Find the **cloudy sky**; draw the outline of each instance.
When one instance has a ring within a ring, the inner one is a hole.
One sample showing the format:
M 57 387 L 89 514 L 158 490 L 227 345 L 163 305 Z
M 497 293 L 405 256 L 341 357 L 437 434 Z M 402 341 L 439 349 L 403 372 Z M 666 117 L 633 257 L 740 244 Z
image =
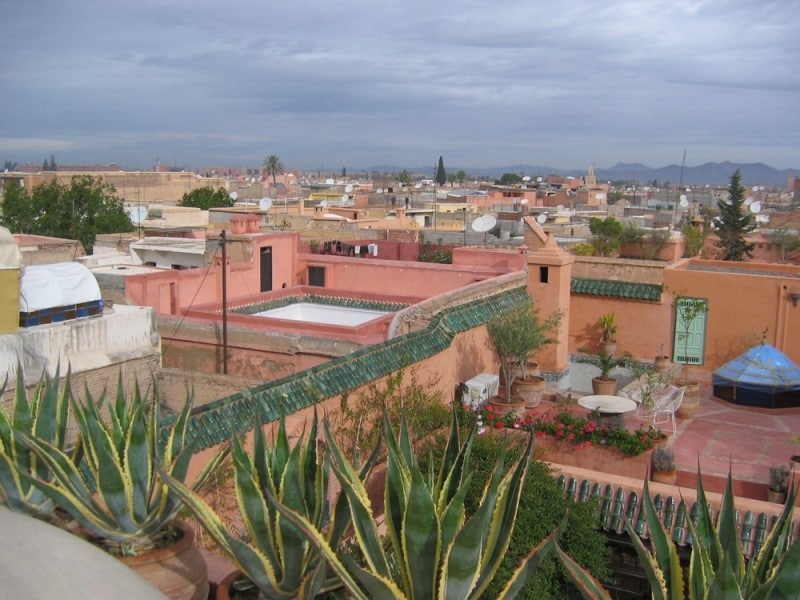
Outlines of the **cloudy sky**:
M 156 163 L 193 167 L 213 165 L 259 166 L 266 154 L 278 154 L 288 168 L 350 172 L 380 164 L 407 168 L 434 165 L 441 154 L 448 169 L 529 164 L 562 168 L 609 167 L 618 162 L 641 162 L 653 167 L 680 163 L 685 149 L 687 167 L 710 161 L 762 162 L 777 168 L 800 168 L 800 0 L 442 0 L 436 1 L 276 0 L 112 0 L 30 0 L 6 4 L 0 24 L 0 161 L 39 162 L 53 153 L 58 163 L 116 163 L 128 169 L 147 168 Z

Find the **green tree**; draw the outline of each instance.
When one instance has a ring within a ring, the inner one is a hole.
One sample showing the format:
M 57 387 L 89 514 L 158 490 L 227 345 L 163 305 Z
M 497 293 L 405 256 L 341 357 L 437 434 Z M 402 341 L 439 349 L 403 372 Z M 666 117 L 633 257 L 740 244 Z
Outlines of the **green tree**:
M 519 184 L 523 181 L 521 176 L 515 173 L 504 173 L 498 181 L 497 179 L 497 183 L 501 185 L 510 185 Z
M 778 228 L 769 234 L 770 244 L 780 252 L 780 261 L 785 262 L 787 252 L 791 252 L 800 248 L 800 239 L 797 234 L 790 231 L 785 228 Z
M 610 256 L 620 249 L 623 231 L 623 227 L 622 223 L 613 217 L 607 217 L 604 219 L 592 218 L 589 225 L 590 231 L 593 235 L 592 243 L 597 253 L 601 256 L 605 257 Z
M 341 175 L 343 178 L 347 176 L 347 172 L 346 167 L 343 166 L 341 171 Z
M 277 189 L 276 176 L 283 174 L 285 170 L 285 168 L 278 155 L 271 154 L 266 157 L 263 162 L 263 166 L 267 175 L 272 177 L 273 187 Z
M 203 187 L 184 194 L 179 204 L 184 207 L 192 207 L 207 210 L 211 208 L 222 207 L 232 207 L 234 203 L 227 191 L 222 188 L 217 189 L 216 191 L 209 187 Z
M 447 177 L 443 161 L 443 157 L 441 155 L 439 158 L 435 176 L 435 181 L 437 185 L 442 186 L 447 182 Z
M 466 174 L 463 170 L 459 170 L 456 174 L 456 179 L 461 187 L 462 184 L 463 186 L 463 183 L 466 178 Z
M 681 229 L 684 239 L 684 250 L 683 257 L 688 258 L 696 256 L 701 250 L 705 240 L 705 230 L 696 226 L 689 222 L 686 222 Z
M 397 181 L 403 185 L 407 185 L 411 182 L 411 177 L 407 170 L 402 170 L 394 175 L 394 177 Z
M 96 234 L 133 231 L 133 225 L 124 210 L 122 200 L 116 196 L 116 190 L 113 185 L 106 183 L 101 179 L 85 175 L 73 176 L 69 186 L 53 181 L 36 187 L 30 192 L 18 185 L 8 186 L 3 204 L 3 224 L 13 231 L 79 240 L 89 254 L 92 250 Z
M 457 177 L 456 174 L 452 173 L 448 173 L 447 176 L 447 181 L 450 185 L 451 189 L 457 181 Z
M 741 183 L 741 172 L 737 169 L 731 177 L 728 189 L 729 199 L 718 201 L 717 206 L 720 214 L 716 222 L 717 224 L 716 232 L 719 239 L 716 245 L 722 252 L 721 259 L 727 261 L 743 261 L 745 257 L 752 258 L 753 244 L 746 242 L 746 234 L 753 231 L 756 225 L 752 215 L 748 214 L 744 203 L 745 197 L 745 190 Z

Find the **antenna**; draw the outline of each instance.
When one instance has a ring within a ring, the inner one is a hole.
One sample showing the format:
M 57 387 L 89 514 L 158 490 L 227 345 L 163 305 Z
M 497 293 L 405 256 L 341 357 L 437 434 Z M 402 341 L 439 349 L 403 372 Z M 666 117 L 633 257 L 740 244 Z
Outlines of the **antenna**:
M 273 202 L 271 198 L 267 197 L 265 197 L 259 200 L 259 206 L 260 210 L 264 211 L 268 211 L 271 207 Z

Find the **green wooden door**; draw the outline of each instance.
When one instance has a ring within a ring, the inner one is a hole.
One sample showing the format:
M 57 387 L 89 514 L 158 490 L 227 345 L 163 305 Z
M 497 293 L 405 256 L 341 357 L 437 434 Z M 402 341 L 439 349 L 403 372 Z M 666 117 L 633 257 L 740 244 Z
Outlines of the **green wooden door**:
M 672 361 L 677 364 L 702 365 L 704 361 L 704 353 L 706 337 L 706 329 L 708 306 L 708 299 L 681 297 L 676 300 L 676 314 L 673 352 Z

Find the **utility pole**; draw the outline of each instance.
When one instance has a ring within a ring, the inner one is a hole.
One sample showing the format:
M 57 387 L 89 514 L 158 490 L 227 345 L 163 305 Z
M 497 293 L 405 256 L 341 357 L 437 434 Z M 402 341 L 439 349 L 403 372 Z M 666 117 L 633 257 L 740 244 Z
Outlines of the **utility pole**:
M 228 354 L 227 331 L 227 249 L 226 230 L 223 228 L 220 234 L 220 239 L 222 246 L 222 337 L 223 353 L 222 360 L 223 374 L 228 375 Z

